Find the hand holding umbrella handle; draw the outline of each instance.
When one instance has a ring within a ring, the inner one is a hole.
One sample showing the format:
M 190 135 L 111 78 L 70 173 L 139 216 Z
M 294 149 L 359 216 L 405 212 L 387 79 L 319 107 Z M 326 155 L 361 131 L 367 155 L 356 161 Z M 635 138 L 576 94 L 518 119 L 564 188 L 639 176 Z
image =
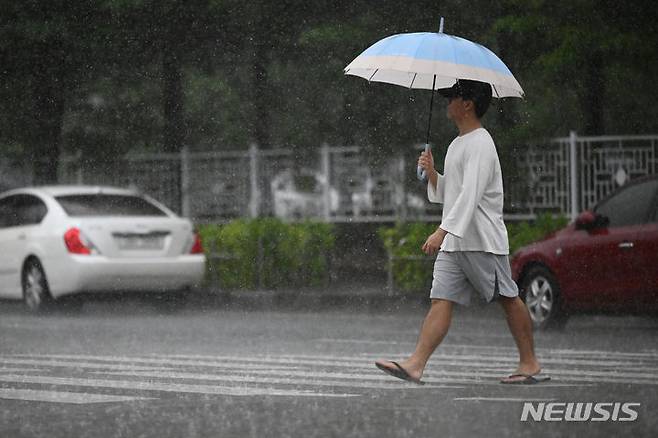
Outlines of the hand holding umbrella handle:
M 426 172 L 421 166 L 417 166 L 417 177 L 419 181 L 423 182 L 427 181 L 427 176 Z M 430 150 L 430 145 L 426 142 L 425 148 L 425 152 L 429 152 Z

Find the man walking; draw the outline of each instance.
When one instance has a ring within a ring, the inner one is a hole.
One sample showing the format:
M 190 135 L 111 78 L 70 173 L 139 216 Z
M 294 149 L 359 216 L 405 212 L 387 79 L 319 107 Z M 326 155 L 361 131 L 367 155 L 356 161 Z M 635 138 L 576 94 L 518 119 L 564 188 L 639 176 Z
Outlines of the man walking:
M 540 373 L 540 365 L 534 353 L 532 324 L 526 307 L 518 295 L 518 288 L 512 279 L 508 257 L 509 247 L 507 234 L 503 219 L 503 189 L 501 168 L 493 139 L 479 121 L 488 109 L 492 97 L 491 86 L 485 83 L 460 79 L 453 87 L 437 91 L 448 99 L 447 117 L 453 121 L 459 130 L 459 136 L 450 144 L 445 159 L 444 176 L 435 171 L 432 152 L 422 152 L 418 162 L 428 176 L 428 197 L 431 202 L 443 204 L 443 219 L 437 230 L 428 237 L 421 250 L 429 255 L 439 252 L 434 267 L 432 288 L 430 293 L 431 307 L 422 325 L 415 351 L 406 360 L 398 362 L 382 360 L 376 362 L 376 366 L 390 375 L 420 384 L 423 372 L 430 357 L 448 332 L 454 303 L 469 305 L 472 293 L 480 293 L 488 302 L 497 299 L 503 307 L 509 327 L 518 348 L 520 359 L 516 372 L 500 381 L 504 383 L 535 383 L 550 379 Z

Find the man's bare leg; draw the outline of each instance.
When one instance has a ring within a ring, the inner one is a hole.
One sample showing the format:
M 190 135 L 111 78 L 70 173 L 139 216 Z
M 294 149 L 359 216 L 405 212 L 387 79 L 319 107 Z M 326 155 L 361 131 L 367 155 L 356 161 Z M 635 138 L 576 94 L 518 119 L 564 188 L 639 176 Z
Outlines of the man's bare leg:
M 449 330 L 451 321 L 453 304 L 451 301 L 439 299 L 433 299 L 430 309 L 422 325 L 415 350 L 411 356 L 404 361 L 399 362 L 400 366 L 412 377 L 419 380 L 431 355 L 440 344 Z M 390 361 L 384 360 L 379 360 L 376 363 L 392 369 L 396 367 Z
M 500 296 L 499 300 L 505 312 L 508 325 L 516 343 L 519 353 L 519 364 L 516 372 L 519 374 L 532 375 L 538 373 L 541 368 L 534 352 L 533 329 L 531 320 L 527 308 L 523 302 L 519 297 L 512 298 Z

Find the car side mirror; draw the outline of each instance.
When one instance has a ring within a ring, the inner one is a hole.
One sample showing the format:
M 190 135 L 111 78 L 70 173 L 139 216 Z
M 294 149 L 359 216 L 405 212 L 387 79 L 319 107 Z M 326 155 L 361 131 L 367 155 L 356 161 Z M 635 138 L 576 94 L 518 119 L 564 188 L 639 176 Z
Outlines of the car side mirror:
M 581 213 L 576 219 L 576 229 L 591 230 L 595 228 L 606 227 L 609 223 L 609 219 L 606 217 L 595 213 L 588 210 Z
M 585 230 L 593 228 L 596 218 L 593 212 L 588 210 L 580 213 L 576 219 L 576 228 L 579 229 L 585 229 Z

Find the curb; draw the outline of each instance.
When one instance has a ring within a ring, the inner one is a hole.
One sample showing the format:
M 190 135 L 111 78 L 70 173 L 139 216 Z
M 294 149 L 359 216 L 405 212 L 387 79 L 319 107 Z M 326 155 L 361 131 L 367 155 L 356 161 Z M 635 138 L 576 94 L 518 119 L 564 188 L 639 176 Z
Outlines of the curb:
M 233 291 L 221 291 L 209 289 L 197 291 L 189 301 L 190 305 L 208 305 L 212 307 L 223 307 L 229 309 L 260 310 L 276 309 L 281 310 L 349 310 L 398 311 L 402 309 L 424 309 L 430 304 L 426 296 L 397 294 L 389 295 L 382 293 L 338 293 L 330 291 Z

